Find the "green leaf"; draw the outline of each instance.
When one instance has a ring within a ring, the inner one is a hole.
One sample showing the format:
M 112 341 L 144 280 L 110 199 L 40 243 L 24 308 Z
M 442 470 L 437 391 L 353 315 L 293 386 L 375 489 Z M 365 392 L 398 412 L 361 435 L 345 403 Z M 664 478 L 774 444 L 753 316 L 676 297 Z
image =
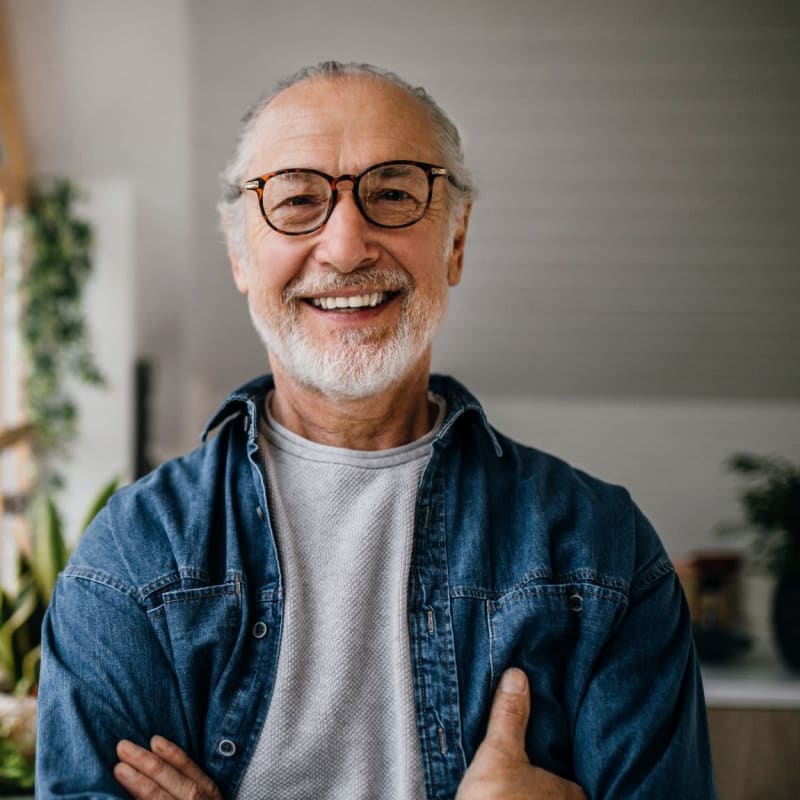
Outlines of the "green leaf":
M 107 503 L 119 486 L 119 478 L 116 476 L 105 485 L 97 495 L 91 504 L 86 514 L 80 529 L 81 534 L 84 532 L 97 514 Z
M 21 677 L 15 688 L 15 694 L 28 695 L 37 683 L 39 674 L 39 667 L 41 660 L 41 645 L 36 645 L 23 656 L 21 666 Z
M 13 609 L 0 628 L 0 665 L 9 681 L 14 682 L 19 674 L 20 667 L 18 663 L 14 639 L 15 635 L 35 613 L 38 601 L 35 588 L 30 580 L 21 579 L 22 586 L 12 605 Z
M 68 554 L 59 514 L 51 496 L 41 495 L 34 501 L 33 524 L 33 555 L 30 565 L 39 593 L 46 606 L 49 602 L 59 573 L 66 565 Z
M 11 738 L 1 738 L 0 743 L 0 789 L 29 789 L 34 787 L 34 759 L 20 752 Z

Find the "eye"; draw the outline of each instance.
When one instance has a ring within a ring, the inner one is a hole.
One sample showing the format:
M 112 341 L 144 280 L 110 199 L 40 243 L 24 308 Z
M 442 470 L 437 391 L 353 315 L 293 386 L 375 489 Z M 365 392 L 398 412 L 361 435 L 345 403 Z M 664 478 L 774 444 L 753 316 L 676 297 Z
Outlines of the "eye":
M 287 206 L 299 206 L 313 204 L 318 204 L 323 201 L 319 196 L 311 195 L 297 195 L 295 196 L 287 197 L 281 201 L 280 205 Z
M 413 199 L 409 193 L 399 188 L 387 188 L 374 193 L 370 199 L 373 202 L 385 201 L 388 202 L 401 202 Z
M 384 188 L 377 188 L 369 194 L 364 200 L 365 204 L 371 207 L 378 207 L 401 206 L 406 207 L 411 206 L 416 207 L 424 202 L 424 197 L 418 196 L 413 190 L 397 187 L 388 187 Z
M 283 213 L 311 207 L 318 208 L 326 205 L 329 199 L 329 188 L 327 182 L 319 176 L 301 171 L 277 174 L 266 182 L 263 192 L 264 207 L 268 214 L 279 211 Z
M 313 193 L 301 193 L 299 194 L 288 194 L 284 196 L 280 196 L 276 194 L 267 198 L 269 205 L 265 205 L 268 214 L 283 214 L 302 213 L 308 211 L 314 211 L 327 206 L 328 198 L 319 194 Z

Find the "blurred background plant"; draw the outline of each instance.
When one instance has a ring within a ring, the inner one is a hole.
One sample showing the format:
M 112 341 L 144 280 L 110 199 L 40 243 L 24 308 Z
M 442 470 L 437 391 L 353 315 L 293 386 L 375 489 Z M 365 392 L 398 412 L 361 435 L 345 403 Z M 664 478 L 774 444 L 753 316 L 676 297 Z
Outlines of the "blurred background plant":
M 727 469 L 744 477 L 747 484 L 738 491 L 743 520 L 721 525 L 719 529 L 723 534 L 746 531 L 752 534 L 751 549 L 755 560 L 766 567 L 777 579 L 788 578 L 800 581 L 800 467 L 787 459 L 776 456 L 763 456 L 746 453 L 735 453 L 726 462 Z
M 34 773 L 36 726 L 36 699 L 32 697 L 14 697 L 0 694 L 0 794 L 21 789 L 32 789 L 34 784 Z
M 0 694 L 0 788 L 28 788 L 33 785 L 34 743 L 30 735 L 31 729 L 35 733 L 35 702 L 29 702 L 36 693 L 40 658 L 41 624 L 59 574 L 67 564 L 70 553 L 64 534 L 62 519 L 51 496 L 40 494 L 35 500 L 31 513 L 32 527 L 31 550 L 19 554 L 19 581 L 17 592 L 0 591 L 0 691 L 7 695 Z M 88 510 L 80 529 L 81 534 L 119 486 L 115 477 L 101 489 Z
M 27 252 L 24 276 L 20 288 L 23 297 L 20 330 L 28 361 L 24 384 L 28 418 L 35 430 L 33 441 L 36 487 L 46 491 L 59 487 L 63 481 L 55 462 L 65 455 L 77 431 L 77 409 L 69 390 L 71 380 L 102 386 L 105 380 L 94 359 L 85 318 L 83 295 L 91 270 L 92 230 L 89 224 L 74 214 L 74 204 L 81 197 L 78 190 L 69 180 L 57 179 L 49 184 L 32 184 L 25 214 Z
M 739 490 L 739 499 L 744 521 L 721 525 L 721 531 L 725 533 L 746 530 L 752 534 L 751 549 L 756 562 L 765 565 L 776 580 L 772 601 L 772 624 L 775 641 L 785 665 L 791 669 L 800 672 L 800 467 L 787 459 L 776 456 L 763 456 L 739 452 L 728 459 L 727 467 L 742 476 L 747 484 Z
M 23 695 L 35 690 L 38 677 L 41 623 L 59 574 L 65 567 L 71 551 L 66 542 L 62 520 L 55 503 L 50 496 L 39 495 L 34 502 L 31 514 L 32 525 L 31 548 L 19 553 L 19 581 L 17 591 L 13 594 L 3 590 L 0 594 L 0 691 Z M 83 533 L 96 514 L 102 509 L 119 484 L 118 478 L 114 478 L 102 488 L 93 501 L 80 528 L 79 535 Z
M 59 179 L 30 186 L 23 214 L 24 231 L 18 288 L 19 336 L 25 356 L 18 368 L 21 373 L 24 422 L 5 432 L 4 447 L 29 447 L 30 459 L 22 459 L 17 493 L 4 497 L 3 510 L 16 520 L 4 530 L 14 532 L 16 561 L 12 583 L 0 587 L 0 795 L 33 787 L 37 692 L 40 657 L 41 625 L 58 576 L 68 561 L 70 551 L 58 502 L 58 490 L 63 484 L 63 469 L 78 429 L 78 412 L 72 393 L 78 382 L 104 387 L 105 381 L 92 353 L 85 313 L 84 292 L 92 267 L 92 231 L 90 225 L 75 213 L 75 202 L 81 198 L 78 189 L 68 180 Z M 74 543 L 119 485 L 116 477 L 102 487 L 89 507 Z

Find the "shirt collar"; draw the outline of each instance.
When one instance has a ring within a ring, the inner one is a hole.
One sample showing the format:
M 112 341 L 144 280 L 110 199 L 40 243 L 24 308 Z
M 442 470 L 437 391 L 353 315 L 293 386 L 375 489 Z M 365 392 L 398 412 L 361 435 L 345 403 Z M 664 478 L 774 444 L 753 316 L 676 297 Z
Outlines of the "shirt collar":
M 430 390 L 442 396 L 447 402 L 447 413 L 441 429 L 433 442 L 446 446 L 452 437 L 454 426 L 461 417 L 470 418 L 488 437 L 497 456 L 502 456 L 502 449 L 495 433 L 491 426 L 479 401 L 459 382 L 448 376 L 434 374 L 430 376 L 429 385 Z M 275 387 L 272 375 L 266 374 L 248 382 L 231 393 L 215 412 L 202 432 L 201 440 L 205 441 L 210 432 L 224 420 L 242 413 L 246 414 L 246 426 L 249 436 L 254 439 L 258 429 L 258 420 L 264 396 Z

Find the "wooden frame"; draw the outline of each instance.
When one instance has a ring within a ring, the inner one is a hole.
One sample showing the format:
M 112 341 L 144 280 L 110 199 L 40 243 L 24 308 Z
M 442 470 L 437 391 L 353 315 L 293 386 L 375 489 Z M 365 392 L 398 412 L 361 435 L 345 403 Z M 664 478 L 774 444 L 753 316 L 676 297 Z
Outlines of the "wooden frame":
M 10 40 L 3 7 L 0 3 L 0 196 L 0 202 L 6 205 L 20 205 L 24 203 L 28 172 L 27 167 L 27 158 L 13 80 L 9 51 Z
M 4 360 L 8 350 L 4 312 L 7 306 L 4 294 L 7 283 L 6 266 L 4 262 L 5 224 L 8 208 L 25 206 L 28 175 L 27 160 L 12 73 L 9 49 L 10 39 L 6 22 L 4 5 L 0 4 L 0 360 Z M 15 551 L 26 543 L 24 519 L 20 517 L 18 503 L 10 504 L 11 497 L 16 499 L 24 493 L 32 427 L 18 418 L 18 409 L 5 408 L 4 380 L 21 381 L 20 366 L 12 364 L 10 369 L 0 369 L 0 586 L 13 577 L 7 568 L 2 570 L 4 558 L 15 557 Z

